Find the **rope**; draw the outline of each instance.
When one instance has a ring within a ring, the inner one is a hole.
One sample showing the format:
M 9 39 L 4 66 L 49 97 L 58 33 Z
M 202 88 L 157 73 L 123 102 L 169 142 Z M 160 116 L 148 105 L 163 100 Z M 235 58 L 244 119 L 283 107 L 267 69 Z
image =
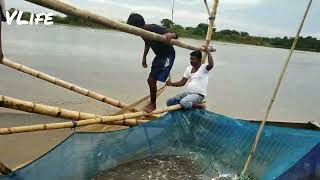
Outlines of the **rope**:
M 204 2 L 208 15 L 210 16 L 211 13 L 207 2 L 208 1 L 204 0 Z
M 172 0 L 172 13 L 171 11 L 172 18 L 171 16 L 172 20 L 171 18 L 172 22 L 174 22 L 174 12 L 175 4 L 175 0 Z
M 289 54 L 282 71 L 280 76 L 277 82 L 276 87 L 273 93 L 273 95 L 270 101 L 266 112 L 263 120 L 256 136 L 255 141 L 247 160 L 241 175 L 245 175 L 251 160 L 254 155 L 262 133 L 263 129 L 268 118 L 272 107 L 277 95 L 284 76 L 286 72 L 287 68 L 289 64 L 293 53 L 297 43 L 302 29 L 306 18 L 310 8 L 313 0 L 310 0 L 308 5 L 305 11 L 303 18 L 301 22 L 297 33 L 293 43 Z
M 210 9 L 209 12 L 209 22 L 208 29 L 205 41 L 205 45 L 203 46 L 208 47 L 209 47 L 210 43 L 212 39 L 213 31 L 213 29 L 215 26 L 214 22 L 215 20 L 216 15 L 218 10 L 219 0 L 214 0 L 212 11 L 210 13 Z M 205 63 L 207 57 L 207 53 L 205 52 L 204 51 L 202 59 L 202 63 Z M 208 6 L 207 1 L 204 1 L 205 4 L 208 9 Z

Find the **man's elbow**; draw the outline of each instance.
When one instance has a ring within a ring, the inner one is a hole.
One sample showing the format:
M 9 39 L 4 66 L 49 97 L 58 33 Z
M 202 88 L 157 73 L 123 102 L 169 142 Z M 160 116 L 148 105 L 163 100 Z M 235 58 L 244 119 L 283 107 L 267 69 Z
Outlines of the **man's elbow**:
M 208 64 L 206 67 L 206 68 L 209 72 L 214 66 L 214 64 Z

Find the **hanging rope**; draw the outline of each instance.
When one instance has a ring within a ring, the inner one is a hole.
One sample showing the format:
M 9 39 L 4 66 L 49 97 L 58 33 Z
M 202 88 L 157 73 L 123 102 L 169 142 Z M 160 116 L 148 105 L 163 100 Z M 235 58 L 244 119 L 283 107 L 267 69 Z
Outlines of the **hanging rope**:
M 245 175 L 252 158 L 254 155 L 262 133 L 263 129 L 268 118 L 272 107 L 277 95 L 284 76 L 291 59 L 293 53 L 297 43 L 302 29 L 306 18 L 310 8 L 313 0 L 310 0 L 305 12 L 303 18 L 301 22 L 297 33 L 293 43 L 289 54 L 282 71 L 280 76 L 277 82 L 276 87 L 274 91 L 273 95 L 269 104 L 263 120 L 256 136 L 254 144 L 251 150 L 241 175 Z
M 175 4 L 175 0 L 172 0 L 172 12 L 171 13 L 172 17 L 171 18 L 172 22 L 174 22 L 174 12 Z
M 208 1 L 204 0 L 204 2 L 208 15 L 210 16 L 211 13 L 207 2 Z

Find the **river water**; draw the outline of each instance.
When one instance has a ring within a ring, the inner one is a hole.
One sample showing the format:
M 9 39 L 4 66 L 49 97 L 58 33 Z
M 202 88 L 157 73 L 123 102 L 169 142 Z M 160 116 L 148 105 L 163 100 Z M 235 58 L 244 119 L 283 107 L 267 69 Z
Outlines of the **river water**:
M 141 60 L 144 45 L 141 38 L 114 31 L 92 29 L 54 25 L 50 26 L 30 26 L 4 25 L 3 36 L 4 53 L 7 58 L 60 78 L 74 83 L 128 103 L 133 102 L 148 93 L 147 78 L 150 69 L 142 69 Z M 216 65 L 211 73 L 209 82 L 207 102 L 208 110 L 240 118 L 261 119 L 266 109 L 287 54 L 288 50 L 281 49 L 222 43 L 213 43 L 218 52 L 213 54 Z M 320 54 L 309 52 L 295 52 L 271 114 L 271 119 L 279 120 L 307 122 L 320 120 L 320 82 Z M 104 104 L 53 85 L 21 73 L 4 66 L 0 66 L 0 94 L 36 102 L 60 106 L 77 110 L 102 114 L 116 110 Z M 186 67 L 189 63 L 189 55 L 190 51 L 176 47 L 176 61 L 172 73 L 173 80 L 180 80 Z M 163 107 L 166 99 L 184 90 L 180 88 L 169 88 L 159 100 L 158 107 Z M 183 39 L 188 42 L 199 46 L 204 42 L 199 40 Z M 154 56 L 151 52 L 148 57 L 149 66 Z

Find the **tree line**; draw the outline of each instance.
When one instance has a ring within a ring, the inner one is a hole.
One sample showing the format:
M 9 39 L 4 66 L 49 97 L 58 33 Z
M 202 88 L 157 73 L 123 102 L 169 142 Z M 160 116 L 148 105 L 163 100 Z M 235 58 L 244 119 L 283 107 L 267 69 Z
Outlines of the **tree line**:
M 225 30 L 215 31 L 213 40 L 219 41 L 235 43 L 247 44 L 252 45 L 273 47 L 290 49 L 292 44 L 294 40 L 294 37 L 265 37 L 251 36 L 248 32 L 244 32 L 233 30 Z M 178 24 L 176 24 L 169 19 L 162 19 L 160 23 L 163 27 L 167 28 L 176 33 L 181 37 L 191 38 L 198 39 L 203 39 L 206 35 L 208 28 L 208 24 L 201 23 L 194 27 L 184 27 Z M 98 28 L 107 28 L 107 27 L 96 23 L 91 21 L 82 19 L 75 16 L 68 15 L 63 17 L 61 16 L 53 16 L 54 23 L 71 25 Z M 320 52 L 320 40 L 310 36 L 305 37 L 299 37 L 299 40 L 297 44 L 296 49 L 300 50 L 309 51 Z M 21 20 L 30 20 L 31 12 L 24 12 Z M 15 9 L 12 8 L 8 11 L 12 13 Z
M 233 30 L 227 30 L 229 29 L 217 31 L 213 30 L 215 31 L 214 36 L 213 35 L 214 40 L 228 42 L 245 44 L 261 46 L 266 46 L 273 47 L 290 49 L 292 44 L 294 40 L 294 37 L 275 37 L 269 38 L 271 37 L 265 37 L 251 36 L 248 32 L 244 32 Z M 161 25 L 175 32 L 182 37 L 189 37 L 199 39 L 203 39 L 206 35 L 208 29 L 208 25 L 203 23 L 198 24 L 197 27 L 184 27 L 180 25 L 174 23 L 168 19 L 161 20 Z M 309 51 L 320 52 L 320 40 L 314 37 L 309 36 L 305 37 L 300 36 L 297 44 L 296 49 L 300 50 Z

